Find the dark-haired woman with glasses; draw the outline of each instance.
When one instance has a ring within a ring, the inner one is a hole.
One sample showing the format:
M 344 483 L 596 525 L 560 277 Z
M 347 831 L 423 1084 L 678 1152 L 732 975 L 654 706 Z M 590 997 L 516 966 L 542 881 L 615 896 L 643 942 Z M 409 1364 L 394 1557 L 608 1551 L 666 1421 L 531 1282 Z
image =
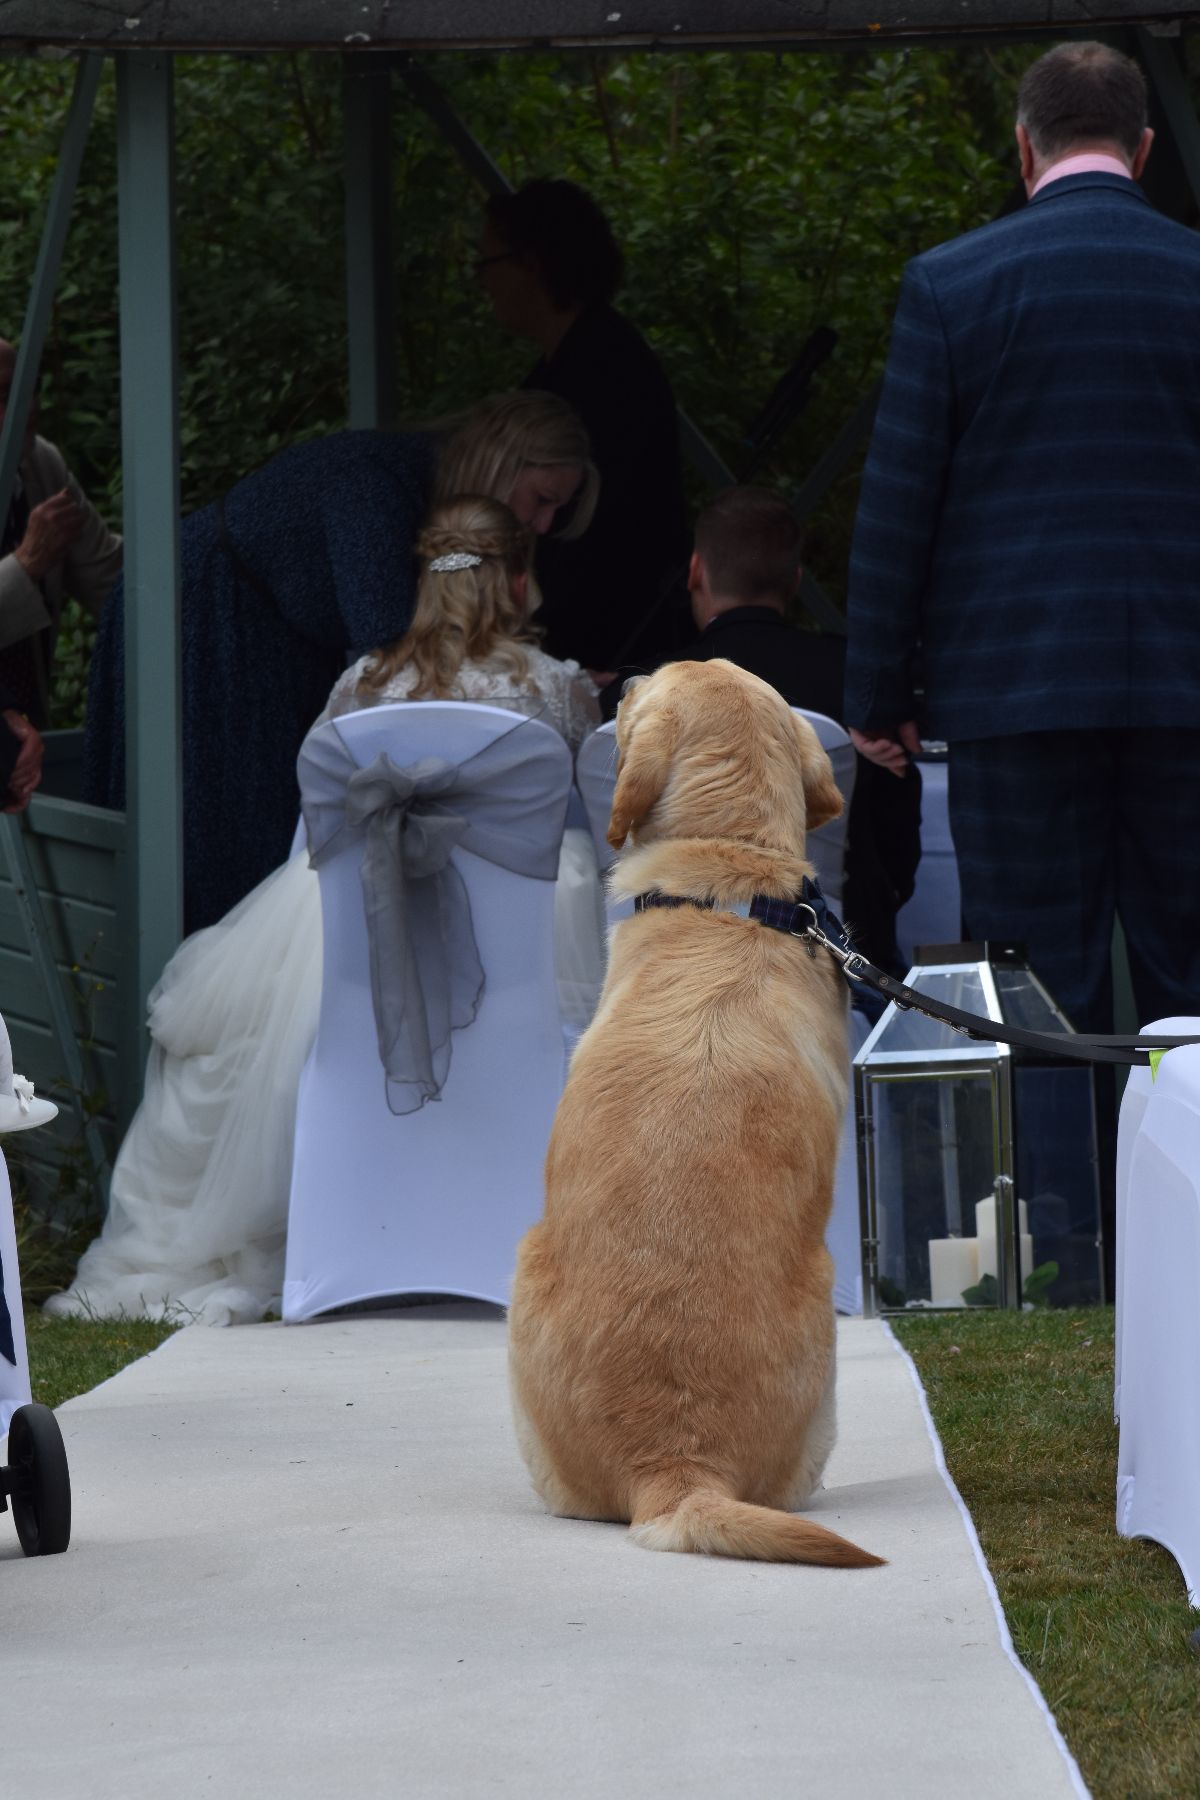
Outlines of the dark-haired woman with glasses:
M 627 666 L 651 669 L 678 648 L 687 625 L 684 577 L 690 547 L 675 404 L 669 382 L 657 358 L 639 332 L 612 304 L 624 271 L 622 254 L 603 211 L 587 193 L 567 180 L 536 180 L 512 194 L 494 195 L 487 203 L 476 270 L 501 328 L 534 343 L 541 354 L 524 385 L 552 392 L 572 406 L 587 430 L 602 487 L 592 524 L 575 542 L 546 544 L 538 558 L 547 649 L 597 672 Z

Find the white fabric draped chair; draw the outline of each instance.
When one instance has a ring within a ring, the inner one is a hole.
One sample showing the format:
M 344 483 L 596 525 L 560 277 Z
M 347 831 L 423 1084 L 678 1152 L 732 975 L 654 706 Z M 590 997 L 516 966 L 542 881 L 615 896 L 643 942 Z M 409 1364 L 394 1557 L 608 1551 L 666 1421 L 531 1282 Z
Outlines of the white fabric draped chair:
M 518 873 L 459 846 L 449 856 L 465 887 L 484 984 L 476 1018 L 450 1035 L 451 1059 L 440 1096 L 401 1116 L 391 1111 L 378 1042 L 361 872 L 365 851 L 361 840 L 337 849 L 319 868 L 324 926 L 324 986 L 316 1040 L 300 1081 L 283 1297 L 284 1319 L 293 1323 L 339 1306 L 404 1294 L 448 1294 L 506 1304 L 520 1236 L 542 1213 L 542 1163 L 566 1069 L 554 954 L 555 881 Z M 572 780 L 571 753 L 551 726 L 485 705 L 433 701 L 380 707 L 345 716 L 319 729 L 336 735 L 360 770 L 384 755 L 401 770 L 433 757 L 458 769 L 510 733 L 520 732 L 521 761 L 509 776 L 524 838 L 555 864 Z M 301 752 L 301 786 L 307 808 L 313 776 Z M 470 787 L 453 807 L 472 818 Z
M 7 1314 L 11 1343 L 4 1319 L 0 1315 L 0 1441 L 6 1436 L 12 1415 L 17 1408 L 30 1402 L 31 1397 L 13 1212 L 9 1179 L 4 1157 L 0 1156 L 0 1291 Z
M 830 757 L 835 781 L 845 801 L 841 816 L 808 834 L 808 855 L 814 865 L 822 890 L 836 913 L 842 907 L 848 811 L 854 788 L 856 754 L 845 728 L 825 715 L 797 707 L 793 710 L 809 721 Z M 610 866 L 615 857 L 606 836 L 616 778 L 617 755 L 614 722 L 604 724 L 584 742 L 577 756 L 577 778 L 602 871 Z M 610 924 L 627 915 L 632 907 L 626 903 L 610 911 Z
M 617 748 L 614 723 L 610 721 L 601 726 L 585 740 L 576 756 L 576 783 L 583 802 L 601 873 L 606 873 L 616 857 L 606 837 L 616 781 Z M 609 928 L 633 913 L 632 901 L 606 902 Z
M 1126 1225 L 1130 1172 L 1133 1148 L 1141 1129 L 1146 1108 L 1153 1090 L 1153 1078 L 1151 1068 L 1130 1067 L 1121 1103 L 1118 1129 L 1115 1195 L 1115 1229 L 1114 1262 L 1115 1273 L 1114 1418 L 1120 1420 L 1123 1352 L 1122 1342 L 1125 1314 L 1123 1289 Z M 1145 1029 L 1180 1032 L 1191 1029 L 1189 1020 L 1172 1019 Z
M 837 1309 L 845 1314 L 862 1311 L 860 1223 L 853 1093 L 851 1089 L 843 1126 L 835 1183 L 834 1206 L 825 1242 L 835 1262 L 834 1298 Z M 828 754 L 844 804 L 841 816 L 808 834 L 807 850 L 822 889 L 834 912 L 840 914 L 843 898 L 847 823 L 856 770 L 856 755 L 846 729 L 827 716 L 807 709 L 793 708 L 810 723 Z M 586 740 L 577 757 L 576 779 L 585 806 L 602 871 L 611 866 L 615 855 L 605 838 L 616 780 L 615 724 L 609 722 Z M 868 1027 L 859 1014 L 850 1013 L 850 1056 L 864 1042 Z M 632 913 L 632 901 L 623 901 L 607 906 L 610 928 Z
M 849 814 L 855 784 L 856 754 L 846 729 L 827 715 L 797 707 L 792 710 L 809 722 L 830 758 L 835 782 L 843 799 L 843 810 L 839 817 L 807 834 L 807 854 L 815 869 L 820 886 L 835 913 L 841 915 L 844 899 L 845 862 Z
M 922 782 L 920 843 L 921 851 L 913 894 L 896 915 L 897 942 L 904 960 L 911 967 L 916 946 L 957 943 L 962 939 L 961 894 L 948 811 L 948 764 L 944 761 L 919 763 Z
M 1117 1408 L 1121 1424 L 1117 1484 L 1117 1528 L 1120 1535 L 1149 1538 L 1165 1547 L 1179 1564 L 1192 1606 L 1200 1606 L 1200 1310 L 1195 1302 L 1200 1275 L 1200 1045 L 1166 1052 L 1152 1082 L 1148 1071 L 1134 1070 L 1122 1102 L 1118 1146 L 1117 1221 Z M 1143 1027 L 1144 1031 L 1200 1035 L 1200 1018 L 1169 1017 Z

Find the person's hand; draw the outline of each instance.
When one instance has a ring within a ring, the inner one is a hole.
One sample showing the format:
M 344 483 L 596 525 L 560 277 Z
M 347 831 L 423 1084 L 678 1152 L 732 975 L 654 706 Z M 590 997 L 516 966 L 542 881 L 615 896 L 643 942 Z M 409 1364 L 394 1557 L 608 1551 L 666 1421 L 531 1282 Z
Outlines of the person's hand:
M 597 688 L 602 689 L 607 687 L 618 678 L 618 671 L 602 671 L 589 669 L 585 671 Z
M 39 580 L 52 568 L 62 561 L 81 534 L 85 523 L 83 511 L 68 489 L 66 487 L 31 509 L 25 532 L 14 553 L 19 563 L 32 580 Z
M 900 779 L 906 775 L 911 758 L 920 752 L 920 734 L 915 721 L 905 721 L 898 726 L 894 736 L 867 736 L 850 727 L 849 735 L 856 750 L 868 760 L 886 769 Z
M 7 710 L 0 715 L 22 745 L 8 783 L 7 804 L 2 808 L 5 813 L 18 813 L 25 810 L 33 793 L 41 782 L 44 751 L 43 738 L 24 715 L 14 710 Z

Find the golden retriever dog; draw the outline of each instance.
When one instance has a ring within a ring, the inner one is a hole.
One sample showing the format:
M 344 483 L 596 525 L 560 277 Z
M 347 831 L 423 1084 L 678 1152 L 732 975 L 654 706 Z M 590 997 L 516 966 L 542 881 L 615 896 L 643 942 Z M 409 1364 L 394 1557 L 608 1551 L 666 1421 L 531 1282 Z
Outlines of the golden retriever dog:
M 519 1444 L 544 1504 L 560 1516 L 631 1522 L 636 1540 L 652 1548 L 767 1560 L 863 1567 L 881 1560 L 793 1511 L 817 1486 L 835 1437 L 832 1263 L 823 1243 L 847 1088 L 846 989 L 833 957 L 738 914 L 685 904 L 641 911 L 616 928 L 600 1007 L 575 1052 L 547 1153 L 545 1214 L 521 1242 L 509 1323 L 511 1389 Z M 611 883 L 616 895 L 661 894 L 722 903 L 797 896 L 806 873 L 805 832 L 842 810 L 828 758 L 811 730 L 767 684 L 724 660 L 668 665 L 630 689 L 617 714 L 618 773 L 608 838 L 616 849 L 631 840 Z

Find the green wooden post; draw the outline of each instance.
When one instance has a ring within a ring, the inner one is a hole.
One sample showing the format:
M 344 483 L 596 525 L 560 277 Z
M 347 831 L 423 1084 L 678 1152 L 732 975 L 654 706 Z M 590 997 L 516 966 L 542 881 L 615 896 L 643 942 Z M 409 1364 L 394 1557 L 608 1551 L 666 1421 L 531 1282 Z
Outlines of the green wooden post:
M 349 381 L 349 424 L 355 428 L 386 428 L 394 422 L 396 383 L 394 296 L 392 272 L 393 212 L 391 140 L 391 69 L 374 65 L 372 60 L 347 55 L 343 65 L 343 105 L 345 177 L 345 230 Z
M 126 997 L 130 1078 L 136 1087 L 147 1046 L 143 1025 L 148 995 L 182 936 L 183 908 L 179 525 L 179 465 L 174 236 L 173 101 L 171 60 L 159 52 L 121 52 L 117 58 L 119 248 L 125 563 L 125 689 L 127 809 L 131 887 L 122 974 Z

